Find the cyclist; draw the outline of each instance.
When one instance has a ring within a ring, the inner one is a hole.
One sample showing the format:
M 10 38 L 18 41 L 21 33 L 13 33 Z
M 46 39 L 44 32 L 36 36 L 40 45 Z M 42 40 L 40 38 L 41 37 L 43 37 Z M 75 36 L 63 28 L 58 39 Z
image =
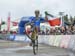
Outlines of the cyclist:
M 40 11 L 39 10 L 35 10 L 35 17 L 31 17 L 30 16 L 29 21 L 26 25 L 25 23 L 25 27 L 27 25 L 31 25 L 32 32 L 30 33 L 33 33 L 29 36 L 30 35 L 26 33 L 26 34 L 31 40 L 30 46 L 32 46 L 33 43 L 33 53 L 36 54 L 36 51 L 34 50 L 38 50 L 38 33 L 40 30 L 40 23 L 42 22 L 46 22 L 48 20 L 46 16 L 45 18 L 40 17 Z M 44 14 L 47 16 L 47 13 Z M 36 46 L 36 47 L 35 48 L 35 46 Z
M 37 36 L 37 40 L 38 38 L 38 33 L 40 30 L 40 23 L 43 22 L 47 21 L 48 20 L 46 16 L 45 18 L 40 17 L 40 11 L 39 10 L 35 10 L 35 17 L 34 17 L 30 19 L 32 23 L 33 20 L 35 28 Z M 33 32 L 32 36 L 31 36 L 34 41 L 36 39 L 34 38 L 33 37 L 34 33 Z
M 34 25 L 35 26 L 32 26 L 36 28 L 32 30 L 33 32 L 31 35 L 31 40 L 34 44 L 36 39 L 38 40 L 38 33 L 40 30 L 40 23 L 43 22 L 47 21 L 48 20 L 46 16 L 47 16 L 45 12 L 45 18 L 40 17 L 40 11 L 39 10 L 35 10 L 35 17 L 30 18 L 29 24 L 30 22 L 30 25 L 33 21 Z M 36 38 L 32 36 L 36 35 L 34 34 L 35 32 L 37 37 Z M 30 43 L 30 47 L 32 44 L 33 43 Z M 35 30 L 35 31 L 34 32 L 34 30 Z

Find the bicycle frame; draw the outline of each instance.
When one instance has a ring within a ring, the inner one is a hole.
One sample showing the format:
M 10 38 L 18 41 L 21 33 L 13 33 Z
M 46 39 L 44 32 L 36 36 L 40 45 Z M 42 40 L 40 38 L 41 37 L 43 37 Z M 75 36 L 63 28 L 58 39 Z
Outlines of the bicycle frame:
M 35 56 L 37 52 L 35 51 L 38 51 L 38 39 L 37 32 L 38 34 L 36 27 L 32 26 L 32 25 L 30 26 L 34 28 L 33 29 L 32 32 L 31 37 L 27 34 L 25 35 L 27 35 L 29 39 L 31 39 L 33 47 L 33 52 Z M 34 39 L 33 40 L 33 38 L 34 38 Z

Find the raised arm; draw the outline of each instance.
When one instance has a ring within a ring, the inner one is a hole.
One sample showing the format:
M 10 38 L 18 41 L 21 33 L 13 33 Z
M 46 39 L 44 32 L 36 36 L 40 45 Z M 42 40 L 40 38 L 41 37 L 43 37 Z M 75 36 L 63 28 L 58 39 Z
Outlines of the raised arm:
M 45 20 L 48 21 L 48 17 L 47 16 L 48 14 L 45 10 Z

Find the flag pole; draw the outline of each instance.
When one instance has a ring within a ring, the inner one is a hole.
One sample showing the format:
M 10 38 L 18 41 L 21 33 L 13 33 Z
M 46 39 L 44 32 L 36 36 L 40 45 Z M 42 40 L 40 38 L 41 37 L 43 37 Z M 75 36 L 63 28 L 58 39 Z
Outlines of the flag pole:
M 0 20 L 0 32 L 1 30 L 2 18 Z
M 10 29 L 10 11 L 8 14 L 7 24 L 8 22 L 7 26 L 7 30 L 9 33 Z
M 59 26 L 64 26 L 64 20 L 63 16 L 64 12 L 59 12 L 59 13 L 61 20 L 61 25 Z

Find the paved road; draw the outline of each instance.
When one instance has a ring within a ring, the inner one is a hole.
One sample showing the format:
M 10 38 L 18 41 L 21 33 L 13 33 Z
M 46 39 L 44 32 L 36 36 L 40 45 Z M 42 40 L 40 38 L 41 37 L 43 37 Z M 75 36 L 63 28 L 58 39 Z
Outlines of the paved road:
M 75 54 L 72 52 L 65 49 L 58 48 L 46 45 L 40 44 L 39 45 L 39 50 L 37 55 L 33 55 L 32 49 L 33 48 L 28 45 L 22 46 L 15 48 L 16 47 L 12 48 L 11 47 L 5 48 L 0 48 L 0 56 L 75 56 Z

